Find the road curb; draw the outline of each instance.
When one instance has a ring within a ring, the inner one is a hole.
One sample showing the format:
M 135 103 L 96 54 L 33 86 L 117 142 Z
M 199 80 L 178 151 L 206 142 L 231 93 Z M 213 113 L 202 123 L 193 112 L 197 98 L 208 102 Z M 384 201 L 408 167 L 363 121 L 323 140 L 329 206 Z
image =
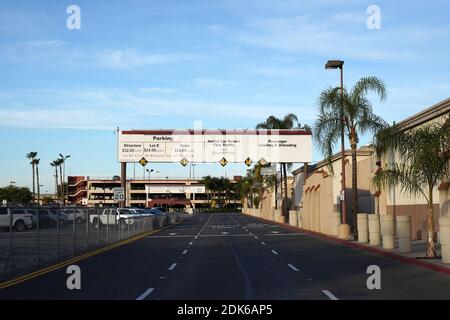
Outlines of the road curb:
M 86 252 L 78 256 L 73 257 L 57 263 L 32 272 L 0 283 L 0 290 L 16 285 L 62 268 L 69 265 L 86 259 L 91 257 L 116 248 L 136 241 L 170 228 L 182 223 L 183 222 L 178 222 L 168 226 L 164 227 L 160 229 L 148 231 L 134 236 L 128 239 L 123 240 L 94 250 Z
M 298 231 L 305 233 L 317 238 L 331 242 L 338 243 L 349 247 L 363 250 L 374 254 L 417 266 L 428 269 L 445 274 L 450 275 L 450 268 L 437 265 L 416 259 L 416 258 L 407 257 L 393 252 L 389 252 L 375 247 L 371 247 L 355 242 L 348 241 L 340 239 L 327 235 L 281 223 L 258 217 L 242 213 L 244 215 L 255 218 L 259 220 L 273 223 L 281 226 L 291 230 Z

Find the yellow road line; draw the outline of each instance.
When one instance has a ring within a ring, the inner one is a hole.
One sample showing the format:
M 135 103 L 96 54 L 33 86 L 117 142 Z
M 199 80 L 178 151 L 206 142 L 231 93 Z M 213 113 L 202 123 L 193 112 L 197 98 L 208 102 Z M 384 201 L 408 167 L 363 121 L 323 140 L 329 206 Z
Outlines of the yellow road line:
M 0 290 L 9 287 L 16 285 L 56 270 L 74 263 L 88 258 L 110 250 L 124 245 L 141 239 L 169 228 L 181 223 L 183 222 L 178 222 L 174 224 L 157 230 L 153 230 L 133 237 L 105 247 L 74 257 L 58 263 L 33 272 L 4 282 L 0 282 Z

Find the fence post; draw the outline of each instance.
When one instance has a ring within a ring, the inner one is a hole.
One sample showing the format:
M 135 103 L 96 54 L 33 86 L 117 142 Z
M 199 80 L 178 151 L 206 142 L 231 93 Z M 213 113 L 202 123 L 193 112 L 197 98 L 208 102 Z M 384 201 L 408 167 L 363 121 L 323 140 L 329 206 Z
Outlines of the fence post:
M 56 259 L 59 260 L 60 242 L 60 222 L 59 224 L 60 218 L 60 214 L 61 214 L 60 210 L 60 206 L 58 204 L 57 209 L 57 221 L 58 219 L 57 228 L 57 232 L 56 249 Z
M 73 231 L 72 238 L 72 254 L 75 255 L 76 249 L 75 250 L 76 234 L 76 213 L 77 213 L 76 209 L 72 209 L 74 210 L 73 215 L 73 224 L 72 233 Z
M 100 245 L 100 225 L 101 227 L 100 220 L 100 208 L 97 208 L 97 247 L 101 246 Z
M 40 242 L 39 244 L 40 238 L 40 213 L 36 208 L 36 222 L 37 220 L 36 227 L 36 253 L 35 251 L 36 266 L 39 267 L 39 252 Z
M 9 268 L 9 274 L 12 274 L 13 270 L 13 253 L 14 255 L 13 246 L 13 213 L 11 209 L 9 208 L 7 208 L 7 212 L 8 212 L 10 218 L 9 221 L 9 232 L 10 230 L 9 239 L 8 258 L 8 259 L 5 265 L 4 273 L 5 273 L 7 265 Z
M 89 229 L 90 217 L 90 213 L 89 209 L 91 208 L 87 208 L 86 215 L 86 223 L 85 230 L 86 234 L 85 241 L 85 248 L 88 249 L 89 247 Z
M 109 220 L 111 211 L 110 209 L 106 209 L 107 211 L 107 219 L 106 234 L 106 244 L 109 244 Z

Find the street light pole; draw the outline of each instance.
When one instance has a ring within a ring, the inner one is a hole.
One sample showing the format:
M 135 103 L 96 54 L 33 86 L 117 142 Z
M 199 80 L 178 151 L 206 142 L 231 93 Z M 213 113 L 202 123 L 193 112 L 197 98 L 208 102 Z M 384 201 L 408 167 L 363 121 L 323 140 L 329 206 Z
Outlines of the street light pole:
M 345 119 L 343 102 L 344 94 L 344 78 L 343 73 L 344 65 L 344 61 L 338 60 L 329 60 L 324 68 L 329 69 L 340 69 L 340 77 L 341 97 L 340 116 L 342 121 L 341 132 L 341 172 L 342 170 L 341 177 L 341 193 L 340 198 L 342 214 L 342 224 L 346 224 L 347 219 L 346 214 L 345 189 L 345 182 L 346 178 L 345 169 Z

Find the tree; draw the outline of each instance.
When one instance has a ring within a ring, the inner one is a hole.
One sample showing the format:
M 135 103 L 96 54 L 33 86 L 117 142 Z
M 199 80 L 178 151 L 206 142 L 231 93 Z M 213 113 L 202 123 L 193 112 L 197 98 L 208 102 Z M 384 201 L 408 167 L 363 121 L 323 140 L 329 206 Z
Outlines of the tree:
M 33 159 L 34 163 L 36 172 L 37 192 L 38 196 L 38 206 L 40 203 L 40 186 L 39 171 L 39 167 L 40 159 Z
M 31 163 L 32 169 L 32 189 L 33 201 L 34 203 L 35 193 L 35 165 L 34 160 L 37 156 L 38 153 L 36 152 L 30 152 L 26 155 L 27 159 L 31 160 L 30 165 Z
M 298 117 L 294 114 L 291 113 L 286 115 L 281 119 L 274 116 L 269 116 L 264 122 L 260 123 L 256 126 L 256 129 L 266 129 L 270 130 L 277 129 L 287 129 L 302 128 L 298 121 Z M 285 197 L 284 203 L 283 214 L 287 220 L 288 215 L 287 200 L 288 202 L 287 179 L 287 173 L 288 169 L 293 164 L 283 163 L 281 165 L 281 171 L 282 175 L 280 180 L 283 181 L 283 174 L 285 178 L 284 181 L 284 199 Z M 304 126 L 303 128 L 309 131 L 311 130 L 309 126 Z
M 0 188 L 0 199 L 3 200 L 7 200 L 9 204 L 22 205 L 27 205 L 33 200 L 33 196 L 29 188 L 12 186 L 6 186 L 8 187 Z
M 427 258 L 436 258 L 436 253 L 434 239 L 434 222 L 433 199 L 433 190 L 442 182 L 450 179 L 450 113 L 446 120 L 440 123 L 429 124 L 406 132 L 394 125 L 386 128 L 378 133 L 376 137 L 376 148 L 379 155 L 391 152 L 396 153 L 400 160 L 398 163 L 391 163 L 374 177 L 373 181 L 378 188 L 385 187 L 392 185 L 400 185 L 402 192 L 415 196 L 420 194 L 426 199 L 428 207 L 427 220 Z
M 360 134 L 371 133 L 375 134 L 387 125 L 383 119 L 373 113 L 373 107 L 367 96 L 371 92 L 377 94 L 381 101 L 386 100 L 387 92 L 384 82 L 376 77 L 363 77 L 353 87 L 349 93 L 347 90 L 342 91 L 340 87 L 326 89 L 321 93 L 318 104 L 319 116 L 314 126 L 314 138 L 329 163 L 329 169 L 333 172 L 332 163 L 333 149 L 340 139 L 343 128 L 346 136 L 348 137 L 352 152 L 352 202 L 353 232 L 357 234 L 356 221 L 356 216 L 358 212 L 357 164 L 357 148 Z M 343 108 L 343 117 L 340 109 Z
M 55 194 L 57 198 L 58 196 L 58 183 L 59 185 L 58 180 L 58 162 L 59 161 L 55 160 L 49 164 L 51 165 L 51 166 L 55 168 L 55 176 L 54 174 L 55 180 Z

